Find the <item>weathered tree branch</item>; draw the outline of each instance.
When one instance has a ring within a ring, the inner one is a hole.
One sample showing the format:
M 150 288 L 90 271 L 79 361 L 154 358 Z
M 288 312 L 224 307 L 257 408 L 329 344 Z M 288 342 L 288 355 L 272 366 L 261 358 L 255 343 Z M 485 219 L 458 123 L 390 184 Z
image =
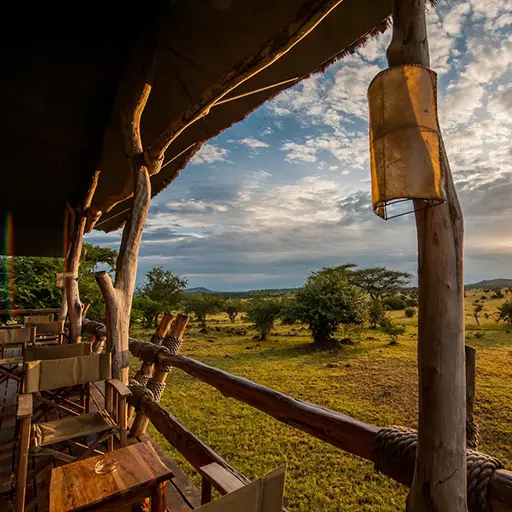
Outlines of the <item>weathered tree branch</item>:
M 82 205 L 74 214 L 74 220 L 70 246 L 65 263 L 65 279 L 66 299 L 69 317 L 69 343 L 79 343 L 81 340 L 82 310 L 83 306 L 79 297 L 78 274 L 83 242 L 83 238 L 87 219 L 87 213 L 90 207 L 98 182 L 100 171 L 95 171 L 93 178 Z
M 416 219 L 418 239 L 419 287 L 418 343 L 419 383 L 418 453 L 414 480 L 408 502 L 408 510 L 416 512 L 452 511 L 463 512 L 467 511 L 466 494 L 465 430 L 466 426 L 465 399 L 463 281 L 463 220 L 444 145 L 441 139 L 441 153 L 447 197 L 446 204 L 430 208 L 422 201 L 415 201 Z M 425 12 L 425 0 L 393 0 L 393 38 L 387 52 L 389 65 L 418 64 L 429 67 L 429 56 Z

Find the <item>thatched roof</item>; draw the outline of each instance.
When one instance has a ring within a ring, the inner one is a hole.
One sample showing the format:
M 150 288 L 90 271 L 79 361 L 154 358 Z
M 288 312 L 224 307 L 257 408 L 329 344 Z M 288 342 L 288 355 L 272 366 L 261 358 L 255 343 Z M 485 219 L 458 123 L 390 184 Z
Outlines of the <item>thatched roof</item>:
M 95 228 L 109 231 L 117 228 L 126 220 L 130 207 L 129 192 L 123 191 L 130 177 L 116 111 L 116 100 L 123 91 L 123 72 L 130 59 L 131 47 L 140 24 L 136 18 L 144 15 L 142 7 L 131 20 L 100 15 L 94 18 L 81 17 L 80 25 L 65 23 L 58 19 L 41 20 L 33 27 L 10 25 L 4 50 L 2 90 L 4 103 L 2 187 L 0 193 L 0 216 L 12 211 L 14 223 L 14 250 L 16 254 L 62 255 L 64 203 L 78 204 L 95 169 L 102 170 L 92 207 L 104 213 Z M 184 115 L 214 93 L 225 78 L 244 71 L 257 57 L 285 42 L 291 31 L 301 31 L 315 14 L 336 4 L 334 0 L 176 0 L 167 2 L 158 22 L 156 57 L 152 90 L 142 118 L 142 136 L 144 143 L 155 140 L 172 120 L 179 124 Z M 331 62 L 365 41 L 369 35 L 384 28 L 391 9 L 390 0 L 343 0 L 315 29 L 276 62 L 238 87 L 227 97 L 236 96 L 294 78 L 300 79 L 323 69 Z M 185 130 L 168 148 L 164 162 L 173 161 L 151 178 L 153 195 L 164 189 L 179 173 L 202 144 L 245 116 L 271 97 L 297 82 L 288 83 L 214 107 L 209 114 Z M 35 44 L 20 48 L 14 35 L 21 30 L 37 37 Z

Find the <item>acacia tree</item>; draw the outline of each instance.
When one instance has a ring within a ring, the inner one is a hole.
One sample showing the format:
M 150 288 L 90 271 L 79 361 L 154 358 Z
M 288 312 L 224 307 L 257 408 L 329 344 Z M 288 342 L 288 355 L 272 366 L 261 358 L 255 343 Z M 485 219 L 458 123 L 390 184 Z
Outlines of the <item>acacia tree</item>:
M 506 301 L 497 308 L 498 315 L 497 322 L 503 321 L 507 323 L 512 323 L 512 300 L 507 300 L 509 301 Z
M 358 287 L 369 295 L 371 299 L 381 301 L 385 297 L 396 294 L 402 288 L 408 285 L 411 278 L 411 274 L 407 272 L 397 271 L 391 270 L 386 267 L 373 267 L 364 269 L 352 270 L 348 273 L 350 282 Z
M 186 313 L 193 314 L 200 323 L 202 331 L 207 329 L 206 320 L 207 316 L 219 312 L 221 307 L 221 299 L 213 295 L 201 294 L 187 294 L 183 300 L 183 304 Z
M 266 338 L 273 328 L 276 321 L 282 313 L 287 305 L 282 299 L 270 298 L 266 299 L 252 299 L 249 303 L 247 309 L 247 318 L 252 322 L 253 326 L 260 334 L 260 340 L 266 340 Z
M 146 273 L 144 285 L 138 290 L 136 295 L 140 298 L 135 302 L 135 307 L 143 307 L 146 315 L 152 315 L 152 322 L 157 328 L 159 314 L 166 310 L 171 310 L 177 305 L 187 284 L 187 280 L 159 266 L 153 268 Z M 140 297 L 148 297 L 151 301 L 141 301 Z
M 295 311 L 297 319 L 308 326 L 312 334 L 314 343 L 321 346 L 327 346 L 336 341 L 334 337 L 339 325 L 355 325 L 363 323 L 366 313 L 367 306 L 364 294 L 348 281 L 348 270 L 346 266 L 332 268 L 326 268 L 311 275 L 304 286 L 297 291 Z
M 483 305 L 475 301 L 473 304 L 473 315 L 477 324 L 480 325 L 479 319 L 479 315 L 483 310 L 484 309 Z
M 238 299 L 229 299 L 223 302 L 222 307 L 223 311 L 227 313 L 231 323 L 235 323 L 236 318 L 238 314 L 244 311 L 244 302 Z

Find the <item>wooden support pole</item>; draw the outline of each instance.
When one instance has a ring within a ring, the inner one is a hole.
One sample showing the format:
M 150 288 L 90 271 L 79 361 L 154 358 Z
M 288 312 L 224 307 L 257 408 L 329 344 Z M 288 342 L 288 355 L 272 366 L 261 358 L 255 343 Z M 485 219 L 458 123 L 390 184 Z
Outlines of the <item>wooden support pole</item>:
M 416 470 L 407 509 L 416 512 L 467 512 L 466 491 L 465 429 L 466 423 L 465 396 L 464 352 L 463 220 L 445 149 L 441 139 L 441 153 L 447 197 L 447 203 L 427 209 L 424 201 L 415 201 L 418 242 L 419 305 L 418 338 L 419 398 L 418 443 Z M 418 64 L 429 67 L 429 55 L 425 11 L 425 0 L 393 0 L 393 38 L 387 51 L 388 65 Z
M 143 385 L 145 385 L 153 373 L 154 365 L 149 362 L 143 361 L 140 368 L 137 372 L 135 376 L 135 380 Z M 162 338 L 166 336 L 173 320 L 175 317 L 175 315 L 166 312 L 163 316 L 157 329 L 156 328 L 155 337 Z M 152 338 L 152 343 L 154 342 Z M 156 344 L 161 344 L 161 342 Z
M 134 420 L 130 433 L 130 437 L 138 437 L 145 434 L 147 427 L 149 423 L 149 419 L 145 413 L 139 410 Z M 187 326 L 189 320 L 188 316 L 179 313 L 176 317 L 170 333 L 170 336 L 181 340 Z M 158 383 L 165 385 L 166 380 L 169 372 L 168 368 L 163 368 L 160 366 L 155 366 L 151 379 Z
M 475 450 L 478 448 L 479 440 L 479 430 L 478 426 L 475 422 L 474 415 L 475 385 L 476 385 L 476 349 L 467 345 L 465 347 L 466 390 L 466 438 L 467 447 Z
M 84 236 L 88 212 L 98 183 L 99 175 L 99 171 L 96 171 L 82 205 L 74 214 L 74 220 L 71 238 L 71 244 L 65 262 L 65 283 L 66 295 L 69 318 L 69 343 L 81 343 L 82 312 L 83 307 L 79 297 L 78 274 Z
M 145 27 L 135 45 L 131 61 L 126 71 L 125 81 L 129 84 L 130 96 L 120 109 L 120 119 L 124 137 L 126 154 L 132 177 L 133 201 L 129 217 L 123 231 L 119 254 L 116 264 L 115 285 L 106 272 L 97 273 L 96 278 L 104 299 L 107 331 L 107 349 L 112 352 L 113 377 L 128 385 L 128 342 L 130 318 L 138 261 L 138 253 L 151 199 L 151 184 L 148 169 L 144 161 L 144 153 L 140 127 L 141 117 L 150 94 L 155 54 L 156 40 L 149 27 Z
M 65 321 L 67 317 L 68 311 L 66 287 L 65 286 L 62 288 L 61 305 L 58 315 L 58 320 L 61 321 Z

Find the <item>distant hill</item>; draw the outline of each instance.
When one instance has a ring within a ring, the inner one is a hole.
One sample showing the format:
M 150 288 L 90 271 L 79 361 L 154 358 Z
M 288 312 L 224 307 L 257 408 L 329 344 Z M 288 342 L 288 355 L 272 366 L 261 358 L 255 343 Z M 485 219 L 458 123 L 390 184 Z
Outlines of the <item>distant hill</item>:
M 466 286 L 467 289 L 489 289 L 507 287 L 512 287 L 512 279 L 502 278 L 498 278 L 500 279 L 485 280 L 475 283 L 467 285 Z
M 189 288 L 185 290 L 185 293 L 194 294 L 211 294 L 216 293 L 211 290 L 204 287 L 195 287 L 193 288 Z
M 227 297 L 237 297 L 241 298 L 256 297 L 283 296 L 287 295 L 296 290 L 291 288 L 275 289 L 262 289 L 258 290 L 226 292 L 220 291 L 215 291 L 208 289 L 204 287 L 194 287 L 194 288 L 185 289 L 185 293 L 192 294 L 204 294 L 221 295 Z

